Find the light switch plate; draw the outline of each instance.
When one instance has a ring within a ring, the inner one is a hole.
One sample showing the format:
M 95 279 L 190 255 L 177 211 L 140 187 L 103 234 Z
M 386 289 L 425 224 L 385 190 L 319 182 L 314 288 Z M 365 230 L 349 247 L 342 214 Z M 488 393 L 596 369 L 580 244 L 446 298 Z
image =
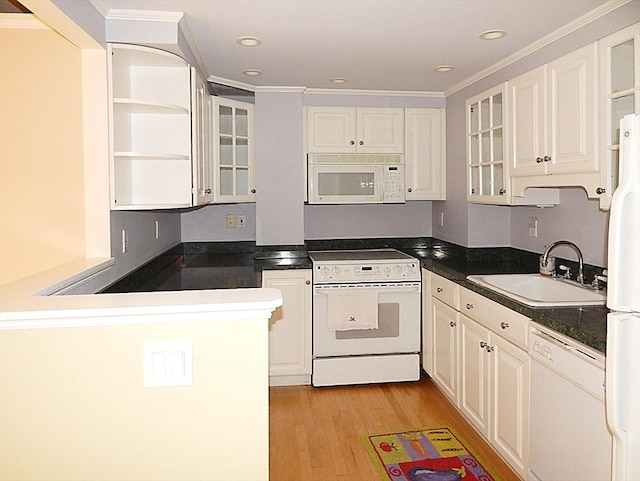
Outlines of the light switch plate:
M 185 386 L 193 384 L 193 345 L 192 341 L 176 341 L 174 342 L 148 342 L 144 344 L 144 367 L 143 369 L 144 375 L 143 387 Z

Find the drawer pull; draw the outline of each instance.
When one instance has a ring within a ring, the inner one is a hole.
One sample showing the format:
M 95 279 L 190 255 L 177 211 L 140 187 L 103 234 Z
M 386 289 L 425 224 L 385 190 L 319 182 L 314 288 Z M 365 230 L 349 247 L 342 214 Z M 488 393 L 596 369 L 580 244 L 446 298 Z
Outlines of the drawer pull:
M 500 327 L 503 329 L 505 329 L 509 328 L 509 323 L 507 322 L 501 322 Z
M 437 286 L 436 291 L 439 293 L 443 292 L 444 289 L 442 287 L 438 287 Z
M 454 321 L 450 321 L 450 325 L 452 328 L 456 326 L 456 322 Z
M 466 309 L 470 310 L 474 308 L 474 305 L 470 303 L 467 303 L 466 305 Z

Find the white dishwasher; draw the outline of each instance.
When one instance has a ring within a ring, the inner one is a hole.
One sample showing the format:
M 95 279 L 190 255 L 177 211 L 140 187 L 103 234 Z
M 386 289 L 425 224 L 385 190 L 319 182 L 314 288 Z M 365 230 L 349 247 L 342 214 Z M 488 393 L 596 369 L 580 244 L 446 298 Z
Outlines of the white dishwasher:
M 607 428 L 604 401 L 604 356 L 599 352 L 559 334 L 536 325 L 532 330 L 529 342 L 529 352 L 531 360 L 530 446 L 529 481 L 605 481 L 611 479 L 611 464 L 612 438 Z

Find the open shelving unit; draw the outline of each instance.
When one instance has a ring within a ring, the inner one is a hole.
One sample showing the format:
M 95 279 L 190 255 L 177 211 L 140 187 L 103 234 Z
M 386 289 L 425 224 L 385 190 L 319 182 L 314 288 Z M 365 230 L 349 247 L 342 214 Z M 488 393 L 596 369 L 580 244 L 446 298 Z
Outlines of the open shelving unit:
M 187 207 L 193 205 L 192 178 L 191 81 L 191 69 L 185 60 L 171 53 L 143 46 L 120 44 L 109 44 L 109 91 L 111 110 L 110 136 L 111 162 L 111 189 L 112 209 L 118 210 Z

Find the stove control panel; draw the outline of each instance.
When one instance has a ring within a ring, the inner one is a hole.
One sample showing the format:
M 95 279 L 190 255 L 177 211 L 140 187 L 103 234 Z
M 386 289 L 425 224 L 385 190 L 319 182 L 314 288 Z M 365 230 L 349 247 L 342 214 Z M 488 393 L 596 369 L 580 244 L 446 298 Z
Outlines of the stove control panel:
M 390 263 L 356 264 L 316 264 L 314 267 L 314 283 L 364 282 L 389 281 L 397 282 L 400 281 L 413 281 L 420 280 L 420 273 L 419 264 L 416 260 L 415 262 Z

